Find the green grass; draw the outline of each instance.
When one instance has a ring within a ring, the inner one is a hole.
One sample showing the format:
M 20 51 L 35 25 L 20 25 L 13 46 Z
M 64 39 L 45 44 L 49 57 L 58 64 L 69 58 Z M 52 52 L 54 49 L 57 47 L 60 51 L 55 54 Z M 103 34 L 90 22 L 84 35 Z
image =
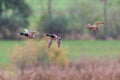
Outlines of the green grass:
M 62 47 L 67 48 L 68 50 L 68 55 L 71 60 L 75 60 L 80 58 L 81 55 L 93 56 L 98 57 L 103 57 L 107 55 L 108 56 L 114 57 L 119 55 L 120 53 L 120 48 L 119 41 L 88 41 L 72 40 L 65 40 L 63 41 L 62 42 L 61 48 Z M 10 60 L 10 57 L 8 57 L 12 54 L 11 49 L 17 44 L 22 45 L 22 41 L 0 41 L 0 64 L 8 64 Z
M 67 47 L 69 50 L 69 54 L 68 54 L 70 58 L 71 59 L 75 60 L 73 59 L 79 59 L 81 55 L 82 57 L 83 55 L 86 56 L 92 56 L 99 57 L 103 57 L 107 56 L 112 57 L 118 56 L 120 53 L 120 48 L 119 41 L 82 41 L 78 40 L 76 41 L 72 40 L 74 41 L 65 41 L 63 42 L 63 46 Z
M 17 44 L 20 44 L 22 42 L 20 41 L 0 41 L 0 64 L 8 64 L 10 60 L 11 50 L 13 47 L 14 46 Z

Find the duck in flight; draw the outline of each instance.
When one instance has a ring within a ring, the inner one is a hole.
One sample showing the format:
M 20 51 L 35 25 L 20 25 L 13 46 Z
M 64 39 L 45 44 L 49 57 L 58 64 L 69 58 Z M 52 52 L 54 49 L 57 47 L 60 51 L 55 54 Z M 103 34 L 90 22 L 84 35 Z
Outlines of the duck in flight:
M 33 31 L 28 31 L 27 29 L 23 29 L 26 31 L 24 32 L 20 32 L 19 34 L 31 39 L 35 38 L 38 33 L 39 35 L 39 32 Z
M 89 24 L 88 23 L 86 27 L 91 30 L 94 31 L 98 31 L 99 30 L 98 26 L 101 24 L 104 24 L 104 22 L 97 22 L 93 24 L 94 25 Z
M 49 49 L 52 44 L 53 40 L 57 40 L 56 41 L 59 49 L 61 42 L 61 37 L 57 36 L 59 35 L 53 34 L 47 34 L 49 33 L 45 34 L 40 34 L 39 32 L 35 31 L 28 31 L 27 29 L 23 29 L 26 31 L 24 32 L 20 32 L 19 34 L 24 36 L 30 39 L 34 39 L 34 38 L 38 37 L 39 34 L 39 38 L 41 35 L 42 37 L 45 36 L 49 37 L 50 39 L 48 43 L 48 47 Z
M 44 34 L 49 37 L 50 37 L 50 39 L 48 43 L 48 47 L 49 49 L 52 44 L 53 40 L 57 40 L 56 41 L 59 49 L 61 42 L 61 37 L 57 36 L 59 35 L 53 34 Z

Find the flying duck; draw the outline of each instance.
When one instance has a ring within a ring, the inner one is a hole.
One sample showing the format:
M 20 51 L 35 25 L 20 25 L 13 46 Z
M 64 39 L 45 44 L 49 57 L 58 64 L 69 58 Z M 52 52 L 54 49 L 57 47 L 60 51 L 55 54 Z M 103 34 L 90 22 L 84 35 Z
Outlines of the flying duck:
M 38 35 L 39 33 L 35 31 L 28 31 L 27 29 L 23 29 L 26 31 L 24 32 L 20 32 L 19 34 L 31 39 L 35 38 L 37 33 Z
M 86 27 L 91 30 L 94 31 L 98 31 L 99 30 L 98 26 L 101 24 L 104 24 L 104 22 L 97 22 L 93 24 L 94 25 L 89 24 L 88 23 Z
M 56 41 L 59 49 L 61 42 L 61 37 L 57 36 L 59 35 L 53 34 L 46 34 L 46 36 L 50 37 L 50 39 L 48 43 L 48 47 L 49 49 L 51 45 L 53 40 L 57 40 Z

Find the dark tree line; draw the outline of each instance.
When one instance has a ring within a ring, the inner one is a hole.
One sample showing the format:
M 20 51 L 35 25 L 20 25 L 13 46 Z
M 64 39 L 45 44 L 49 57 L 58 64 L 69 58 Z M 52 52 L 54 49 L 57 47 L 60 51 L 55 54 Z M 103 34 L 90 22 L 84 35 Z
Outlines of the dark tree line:
M 55 33 L 59 34 L 68 35 L 70 34 L 74 36 L 77 34 L 78 37 L 78 34 L 83 36 L 86 35 L 93 36 L 98 39 L 106 39 L 109 37 L 116 38 L 114 39 L 119 38 L 120 28 L 120 22 L 119 24 L 120 17 L 119 19 L 120 11 L 118 10 L 119 8 L 120 0 L 113 0 L 115 1 L 109 0 L 97 0 L 89 1 L 89 0 L 85 2 L 84 0 L 78 1 L 73 1 L 66 10 L 60 11 L 59 9 L 55 9 L 55 7 L 53 4 L 55 0 L 45 0 L 47 1 L 46 4 L 42 4 L 43 1 L 44 3 L 44 0 L 41 0 L 41 4 L 46 6 L 47 8 L 48 9 L 44 8 L 40 11 L 43 11 L 41 17 L 39 22 L 38 20 L 38 25 L 37 30 L 40 31 L 51 33 Z M 28 26 L 29 25 L 28 18 L 31 14 L 32 13 L 31 8 L 31 4 L 29 7 L 28 4 L 24 1 L 26 0 L 0 0 L 0 39 L 14 39 L 16 38 L 16 34 L 22 27 L 22 29 Z M 97 21 L 104 21 L 105 23 L 100 31 L 99 30 L 96 34 L 92 33 L 85 28 L 85 25 L 88 23 L 92 24 Z M 98 6 L 99 4 L 99 8 Z M 116 3 L 113 3 L 114 2 Z
M 48 32 L 54 32 L 66 35 L 66 34 L 70 35 L 70 34 L 74 36 L 79 34 L 81 37 L 81 35 L 83 36 L 87 34 L 88 35 L 96 38 L 97 39 L 118 39 L 120 38 L 119 33 L 120 35 L 120 22 L 119 24 L 120 19 L 119 14 L 120 16 L 119 3 L 120 5 L 120 0 L 97 0 L 89 1 L 89 0 L 85 2 L 84 0 L 78 1 L 74 1 L 65 11 L 61 11 L 57 10 L 56 11 L 52 9 L 56 7 L 51 3 L 55 0 L 46 0 L 48 1 L 47 5 L 48 7 L 47 12 L 49 12 L 45 15 L 43 14 L 40 21 L 38 25 L 42 26 L 43 27 L 43 31 Z M 95 33 L 91 33 L 93 32 L 87 30 L 85 26 L 86 26 L 87 23 L 93 24 L 98 21 L 102 21 L 106 23 L 105 24 L 100 26 L 101 30 Z M 62 19 L 61 16 L 61 12 L 62 14 Z M 56 18 L 57 15 L 57 20 Z M 50 18 L 51 17 L 53 18 Z M 61 21 L 63 22 L 60 22 Z
M 32 12 L 30 8 L 25 2 L 25 0 L 0 0 L 0 39 L 14 39 L 16 38 L 16 34 L 20 28 L 23 28 L 27 26 L 28 24 L 27 18 L 30 16 L 31 12 Z

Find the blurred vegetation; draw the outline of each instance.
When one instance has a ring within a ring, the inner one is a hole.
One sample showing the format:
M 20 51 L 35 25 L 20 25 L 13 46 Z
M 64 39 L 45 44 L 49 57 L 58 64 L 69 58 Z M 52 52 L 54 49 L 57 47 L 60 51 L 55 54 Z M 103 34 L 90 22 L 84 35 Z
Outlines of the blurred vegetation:
M 23 28 L 29 26 L 28 28 L 40 31 L 41 32 L 61 34 L 65 36 L 69 37 L 69 39 L 78 39 L 82 39 L 82 37 L 87 35 L 91 40 L 91 36 L 93 39 L 93 37 L 97 39 L 104 39 L 104 36 L 108 35 L 108 39 L 119 39 L 120 27 L 120 22 L 119 24 L 120 19 L 119 14 L 120 16 L 120 1 L 118 0 L 107 0 L 106 4 L 105 3 L 106 0 L 91 0 L 93 1 L 87 0 L 75 0 L 77 1 L 71 0 L 59 0 L 61 1 L 53 0 L 20 0 L 22 1 L 14 0 L 8 0 L 10 1 L 5 0 L 1 0 L 0 7 L 0 19 L 1 28 L 0 38 L 3 39 L 15 39 L 13 38 L 17 35 L 14 34 Z M 107 23 L 99 28 L 102 29 L 96 33 L 94 33 L 86 29 L 85 27 L 88 23 L 92 24 L 97 21 L 104 21 Z M 74 36 L 78 36 L 79 37 L 74 37 Z M 14 28 L 14 32 L 13 30 Z
M 61 35 L 65 36 L 64 35 L 66 32 L 67 34 L 67 28 L 68 22 L 67 18 L 63 15 L 58 15 L 60 16 L 56 15 L 55 17 L 50 18 L 45 15 L 43 15 L 40 21 L 40 27 L 41 25 L 43 30 L 43 31 L 47 33 L 53 33 Z M 42 28 L 38 27 L 38 30 L 42 30 L 40 29 Z
M 106 38 L 111 39 L 119 39 L 119 30 L 120 26 L 119 21 L 120 17 L 118 16 L 120 15 L 119 10 L 119 0 L 107 0 L 107 2 L 105 5 L 105 0 L 91 0 L 93 1 L 85 0 L 78 0 L 74 1 L 72 0 L 60 1 L 56 2 L 56 0 L 51 0 L 51 7 L 50 9 L 52 13 L 52 18 L 50 18 L 48 17 L 49 13 L 48 14 L 49 8 L 47 2 L 50 0 L 45 0 L 43 1 L 41 0 L 41 3 L 43 5 L 39 6 L 39 10 L 41 14 L 39 18 L 41 19 L 37 22 L 38 24 L 37 26 L 36 24 L 37 30 L 45 32 L 49 32 L 53 33 L 54 32 L 59 34 L 60 33 L 64 34 L 68 38 L 69 36 L 69 39 L 83 39 L 86 35 L 88 36 L 87 39 L 93 39 L 93 37 L 97 39 L 105 39 L 103 38 L 107 35 L 108 37 Z M 98 21 L 105 21 L 106 23 L 105 25 L 101 25 L 100 29 L 102 29 L 96 33 L 93 32 L 86 29 L 85 27 L 87 23 L 93 24 Z M 60 19 L 62 14 L 63 18 L 64 19 L 67 21 L 62 20 L 62 22 L 59 19 L 60 16 Z M 59 26 L 54 26 L 55 22 L 56 24 L 60 23 Z M 64 24 L 63 21 L 68 23 L 66 25 L 62 25 Z M 55 17 L 58 16 L 58 18 L 56 21 Z M 105 12 L 106 11 L 104 15 L 104 8 L 105 10 L 106 8 Z M 112 15 L 115 14 L 117 15 Z M 38 10 L 37 11 L 38 13 Z M 45 14 L 47 15 L 44 15 Z M 44 24 L 46 25 L 43 25 Z
M 106 57 L 107 54 L 109 56 L 115 58 L 120 54 L 120 49 L 119 40 L 111 40 L 113 41 L 109 40 L 111 41 L 98 40 L 94 41 L 96 40 L 62 40 L 62 43 L 61 48 L 67 48 L 68 52 L 68 54 L 66 54 L 70 61 L 74 61 L 77 60 L 84 55 L 95 57 L 99 57 L 101 58 Z M 23 46 L 24 48 L 25 44 L 24 44 L 25 42 L 23 41 L 0 41 L 0 45 L 1 43 L 0 47 L 1 51 L 0 49 L 0 64 L 3 65 L 11 64 L 10 57 L 10 55 L 11 57 L 13 52 L 16 48 L 14 50 L 15 45 L 17 44 L 17 45 L 22 47 Z M 55 46 L 57 46 L 56 42 L 53 42 Z M 46 43 L 42 44 L 44 45 L 47 45 L 47 40 Z M 53 44 L 50 49 L 54 47 Z M 41 45 L 41 42 L 38 44 Z M 93 45 L 92 47 L 90 46 Z M 37 43 L 36 45 L 38 45 Z M 114 45 L 116 46 L 113 46 Z
M 1 24 L 0 29 L 0 38 L 3 39 L 15 39 L 16 37 L 16 33 L 18 33 L 19 29 L 23 28 L 21 27 L 25 28 L 28 24 L 28 20 L 27 19 L 30 15 L 32 11 L 31 10 L 27 3 L 26 4 L 25 0 L 0 0 L 0 26 Z
M 29 40 L 25 41 L 24 45 L 17 45 L 13 48 L 13 52 L 11 53 L 13 53 L 11 58 L 14 65 L 23 72 L 25 68 L 33 67 L 37 66 L 41 64 L 43 65 L 46 64 L 46 65 L 55 64 L 55 65 L 57 64 L 65 66 L 68 64 L 67 52 L 67 50 L 63 48 L 58 48 L 57 45 L 53 44 L 50 49 L 47 47 L 47 43 L 46 39 L 40 42 L 32 41 L 34 40 Z

